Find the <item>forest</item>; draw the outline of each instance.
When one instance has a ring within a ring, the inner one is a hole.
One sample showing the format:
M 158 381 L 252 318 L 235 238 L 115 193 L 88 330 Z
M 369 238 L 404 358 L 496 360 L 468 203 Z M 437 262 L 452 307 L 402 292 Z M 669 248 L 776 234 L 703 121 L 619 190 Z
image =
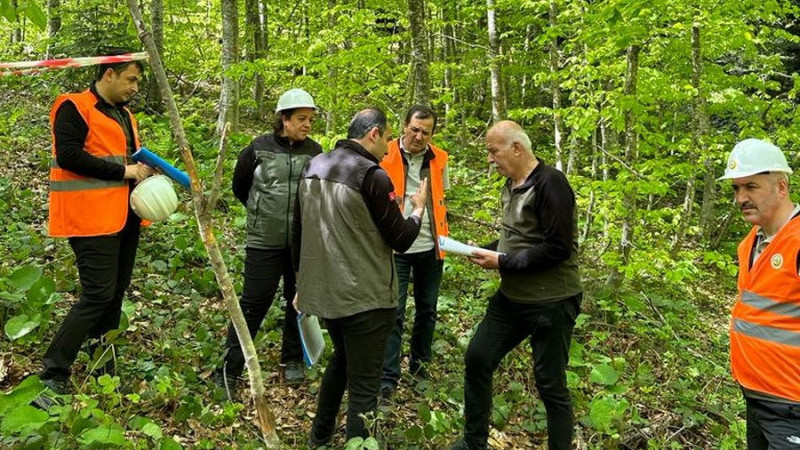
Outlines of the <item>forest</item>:
M 150 58 L 139 93 L 131 103 L 144 145 L 195 177 L 194 192 L 180 191 L 178 211 L 143 232 L 120 327 L 108 333 L 116 375 L 91 376 L 93 356 L 82 350 L 74 366 L 72 403 L 44 411 L 28 405 L 41 389 L 36 378 L 46 347 L 80 292 L 75 257 L 66 240 L 47 236 L 48 174 L 51 163 L 50 109 L 58 93 L 85 91 L 94 77 L 94 67 L 17 71 L 0 67 L 0 448 L 273 448 L 252 395 L 228 402 L 211 378 L 222 359 L 232 299 L 241 292 L 244 263 L 246 211 L 229 189 L 237 155 L 254 137 L 271 131 L 277 99 L 287 88 L 300 87 L 312 94 L 318 107 L 311 135 L 327 151 L 343 137 L 352 114 L 371 105 L 384 109 L 398 137 L 409 105 L 430 104 L 440 117 L 432 142 L 449 152 L 448 218 L 452 238 L 483 243 L 498 239 L 504 178 L 488 169 L 485 132 L 495 122 L 508 118 L 521 124 L 533 142 L 534 154 L 566 175 L 577 197 L 579 258 L 584 294 L 572 341 L 567 376 L 575 408 L 575 446 L 581 449 L 745 448 L 745 405 L 729 366 L 730 311 L 736 296 L 737 246 L 750 228 L 733 202 L 731 183 L 719 181 L 733 145 L 746 138 L 766 139 L 781 148 L 796 171 L 800 125 L 797 94 L 800 63 L 800 3 L 796 0 L 243 0 L 128 0 L 128 4 L 88 0 L 0 0 L 0 63 L 97 56 L 114 47 L 149 52 L 144 36 L 156 47 L 173 97 L 165 100 Z M 458 437 L 464 425 L 464 352 L 500 278 L 456 254 L 445 259 L 429 380 L 405 376 L 396 395 L 368 419 L 376 437 L 346 441 L 340 425 L 333 448 L 440 449 Z M 260 365 L 263 396 L 281 449 L 305 449 L 324 365 L 310 368 L 301 387 L 286 386 L 279 375 L 282 308 L 280 293 L 253 343 Z M 525 343 L 507 355 L 495 375 L 489 446 L 498 449 L 546 448 L 548 422 L 534 385 L 530 348 Z M 170 105 L 174 105 L 188 148 L 178 139 Z M 142 10 L 144 22 L 136 24 L 129 6 Z M 219 281 L 222 269 L 230 286 Z

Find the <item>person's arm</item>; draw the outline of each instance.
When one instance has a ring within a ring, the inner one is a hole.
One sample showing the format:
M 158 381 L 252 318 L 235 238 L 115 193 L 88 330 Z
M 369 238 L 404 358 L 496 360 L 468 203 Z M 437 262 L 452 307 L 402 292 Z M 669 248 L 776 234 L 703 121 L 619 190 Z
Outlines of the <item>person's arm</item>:
M 253 180 L 256 167 L 256 157 L 254 148 L 252 143 L 243 149 L 239 154 L 232 178 L 232 189 L 235 196 L 243 205 L 247 204 L 249 193 Z
M 499 267 L 501 272 L 531 272 L 549 268 L 558 265 L 570 257 L 573 249 L 575 200 L 574 194 L 565 177 L 560 172 L 552 171 L 542 178 L 536 186 L 537 194 L 534 200 L 539 222 L 544 236 L 543 240 L 524 250 L 506 255 L 501 255 L 499 259 Z
M 53 125 L 53 129 L 56 160 L 60 168 L 70 171 L 82 176 L 104 180 L 115 181 L 120 181 L 126 178 L 126 166 L 115 162 L 96 157 L 84 150 L 84 144 L 89 132 L 88 126 L 74 104 L 70 101 L 65 101 L 57 111 Z
M 412 196 L 413 213 L 405 220 L 394 197 L 394 190 L 390 179 L 384 170 L 377 167 L 365 176 L 361 192 L 372 218 L 386 244 L 397 252 L 404 252 L 411 246 L 418 235 L 420 229 L 421 219 L 427 199 L 427 190 L 419 191 Z M 428 184 L 426 179 L 419 187 L 423 188 Z
M 302 225 L 302 217 L 300 199 L 300 185 L 302 184 L 308 169 L 310 163 L 306 163 L 302 170 L 298 179 L 298 188 L 296 193 L 294 210 L 292 222 L 292 237 L 291 250 L 293 267 L 295 272 L 299 272 Z

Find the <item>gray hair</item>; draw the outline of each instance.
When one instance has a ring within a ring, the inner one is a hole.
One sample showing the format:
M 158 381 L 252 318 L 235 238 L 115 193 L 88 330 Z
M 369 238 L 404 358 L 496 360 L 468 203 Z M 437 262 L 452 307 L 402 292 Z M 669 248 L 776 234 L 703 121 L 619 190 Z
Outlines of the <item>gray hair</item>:
M 499 134 L 505 141 L 505 145 L 510 146 L 517 141 L 527 152 L 532 152 L 532 144 L 530 138 L 521 126 L 515 122 L 508 120 L 504 120 L 494 125 L 491 130 Z

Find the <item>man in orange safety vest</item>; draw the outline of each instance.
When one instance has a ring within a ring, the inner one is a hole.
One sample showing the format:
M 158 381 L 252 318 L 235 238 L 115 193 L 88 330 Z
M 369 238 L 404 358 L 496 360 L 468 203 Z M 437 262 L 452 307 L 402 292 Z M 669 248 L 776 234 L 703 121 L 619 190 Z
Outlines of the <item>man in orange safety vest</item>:
M 758 139 L 746 139 L 735 146 L 730 155 L 723 179 L 731 179 L 736 205 L 742 210 L 743 218 L 754 226 L 738 247 L 739 270 L 737 299 L 733 308 L 730 328 L 731 364 L 733 375 L 743 391 L 746 404 L 748 450 L 800 448 L 800 274 L 800 216 L 800 206 L 793 204 L 789 194 L 789 176 L 792 172 L 782 151 L 774 145 Z

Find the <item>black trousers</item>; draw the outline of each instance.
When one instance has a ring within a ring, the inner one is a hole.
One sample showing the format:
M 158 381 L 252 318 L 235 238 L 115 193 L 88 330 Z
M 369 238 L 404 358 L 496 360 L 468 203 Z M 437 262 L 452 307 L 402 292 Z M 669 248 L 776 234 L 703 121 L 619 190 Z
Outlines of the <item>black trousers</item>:
M 70 375 L 70 369 L 82 344 L 87 337 L 100 338 L 108 331 L 116 329 L 120 322 L 122 301 L 126 290 L 130 283 L 140 236 L 140 218 L 129 210 L 128 219 L 123 229 L 117 234 L 93 237 L 77 237 L 69 238 L 69 242 L 75 254 L 82 292 L 78 302 L 71 308 L 45 354 L 43 372 L 39 375 L 43 379 L 67 379 Z
M 331 438 L 345 389 L 349 390 L 346 425 L 346 438 L 367 437 L 369 432 L 359 414 L 366 414 L 376 409 L 384 354 L 387 338 L 394 324 L 396 308 L 371 310 L 339 319 L 329 319 L 325 321 L 334 348 L 332 356 L 324 374 L 318 397 L 317 412 L 312 424 L 311 442 L 318 445 L 327 443 Z
M 800 450 L 800 406 L 745 397 L 746 403 L 746 415 L 747 421 L 746 432 L 747 446 L 748 450 Z
M 438 295 L 442 277 L 443 261 L 437 258 L 436 249 L 424 252 L 411 254 L 395 254 L 395 263 L 398 275 L 399 293 L 398 306 L 395 319 L 395 325 L 389 336 L 384 362 L 382 385 L 392 386 L 396 387 L 400 378 L 400 367 L 403 329 L 405 321 L 408 285 L 413 276 L 413 291 L 415 310 L 410 346 L 410 371 L 414 371 L 432 359 L 431 349 L 437 316 Z
M 492 406 L 492 383 L 493 375 L 503 357 L 527 338 L 530 342 L 533 358 L 535 383 L 546 410 L 548 430 L 548 448 L 552 450 L 571 449 L 573 434 L 573 413 L 572 402 L 567 385 L 566 374 L 570 343 L 575 321 L 580 309 L 581 294 L 558 301 L 541 304 L 526 304 L 513 302 L 498 292 L 490 299 L 486 314 L 470 342 L 465 357 L 465 427 L 464 438 L 470 449 L 487 449 L 489 422 Z
M 297 313 L 292 304 L 296 289 L 296 281 L 289 248 L 275 250 L 247 248 L 245 257 L 244 284 L 240 303 L 251 337 L 255 337 L 273 301 L 281 280 L 283 276 L 283 296 L 286 301 L 282 338 L 281 363 L 302 361 L 302 350 L 297 323 Z M 238 377 L 243 371 L 245 362 L 241 347 L 232 323 L 229 327 L 226 343 L 225 370 L 228 375 Z

